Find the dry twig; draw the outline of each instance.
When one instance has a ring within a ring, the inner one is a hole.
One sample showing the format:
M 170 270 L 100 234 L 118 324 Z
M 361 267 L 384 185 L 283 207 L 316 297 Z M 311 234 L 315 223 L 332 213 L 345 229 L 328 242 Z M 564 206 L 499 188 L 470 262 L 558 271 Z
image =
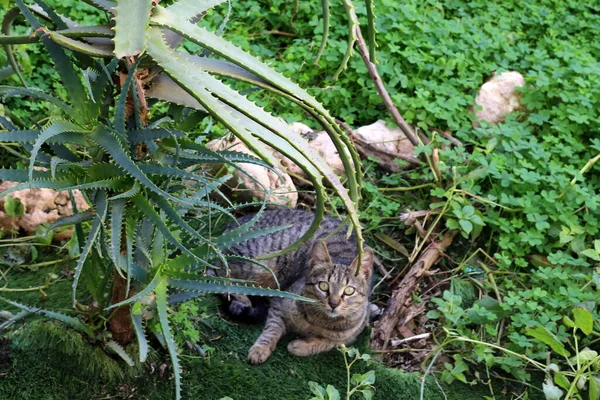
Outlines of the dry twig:
M 432 243 L 425 249 L 406 275 L 394 290 L 388 302 L 385 310 L 381 318 L 376 324 L 371 336 L 371 346 L 378 349 L 385 349 L 390 338 L 398 325 L 402 326 L 406 324 L 407 320 L 406 311 L 411 300 L 411 296 L 418 284 L 420 279 L 440 257 L 451 243 L 458 232 L 456 231 L 450 231 L 440 242 Z

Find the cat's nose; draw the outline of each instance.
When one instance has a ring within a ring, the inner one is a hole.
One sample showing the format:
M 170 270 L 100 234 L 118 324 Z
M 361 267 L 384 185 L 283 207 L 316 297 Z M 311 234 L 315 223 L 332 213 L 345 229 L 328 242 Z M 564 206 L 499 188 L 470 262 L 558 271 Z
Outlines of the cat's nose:
M 341 301 L 342 300 L 338 297 L 331 297 L 328 302 L 332 310 L 334 310 L 340 305 Z

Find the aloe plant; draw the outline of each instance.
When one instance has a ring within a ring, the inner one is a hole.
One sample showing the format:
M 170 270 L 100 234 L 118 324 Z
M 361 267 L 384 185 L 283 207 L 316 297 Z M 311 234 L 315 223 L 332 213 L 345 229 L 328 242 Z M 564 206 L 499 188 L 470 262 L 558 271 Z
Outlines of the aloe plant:
M 356 209 L 359 198 L 360 164 L 356 151 L 334 120 L 316 100 L 284 76 L 207 29 L 195 23 L 222 0 L 181 0 L 165 8 L 148 0 L 85 0 L 108 15 L 105 25 L 81 26 L 57 13 L 42 0 L 35 0 L 35 6 L 14 0 L 16 7 L 6 13 L 0 43 L 5 45 L 13 71 L 20 71 L 9 46 L 17 44 L 42 42 L 55 65 L 67 94 L 65 98 L 26 86 L 26 77 L 22 77 L 23 87 L 0 86 L 2 96 L 27 96 L 54 104 L 63 114 L 49 119 L 45 126 L 15 126 L 9 118 L 0 117 L 0 142 L 20 143 L 28 169 L 0 168 L 0 179 L 20 182 L 0 196 L 25 188 L 50 188 L 58 190 L 81 190 L 93 205 L 92 211 L 78 212 L 73 202 L 75 214 L 57 221 L 50 228 L 75 224 L 80 253 L 75 269 L 72 291 L 73 307 L 84 307 L 78 303 L 79 284 L 83 282 L 101 310 L 85 324 L 76 318 L 44 310 L 46 316 L 60 319 L 128 360 L 118 345 L 101 330 L 107 317 L 113 338 L 123 344 L 134 338 L 139 342 L 139 360 L 144 361 L 149 350 L 142 319 L 143 308 L 156 308 L 162 332 L 173 363 L 177 398 L 180 398 L 180 370 L 175 346 L 168 319 L 168 304 L 208 293 L 233 293 L 272 296 L 294 295 L 206 276 L 206 268 L 227 267 L 226 247 L 272 231 L 250 230 L 266 204 L 262 203 L 256 218 L 218 238 L 212 235 L 212 220 L 232 218 L 233 211 L 246 205 L 233 205 L 219 189 L 225 179 L 201 172 L 207 164 L 221 163 L 240 168 L 239 163 L 254 163 L 271 169 L 277 163 L 267 145 L 288 157 L 307 173 L 316 193 L 316 218 L 305 236 L 279 254 L 293 250 L 314 233 L 325 214 L 325 181 L 340 198 L 362 249 L 362 238 Z M 221 77 L 241 81 L 272 92 L 296 104 L 314 118 L 331 137 L 345 165 L 347 188 L 305 141 L 282 122 L 221 81 Z M 258 157 L 230 151 L 210 151 L 184 128 L 203 116 L 210 116 L 243 141 Z M 148 118 L 149 104 L 158 100 L 169 103 L 181 118 Z M 22 14 L 36 35 L 11 35 L 11 25 Z M 201 57 L 178 50 L 182 40 L 193 41 L 213 56 Z M 22 311 L 15 318 L 40 310 L 18 304 Z M 220 205 L 211 200 L 211 194 L 223 197 L 226 205 Z

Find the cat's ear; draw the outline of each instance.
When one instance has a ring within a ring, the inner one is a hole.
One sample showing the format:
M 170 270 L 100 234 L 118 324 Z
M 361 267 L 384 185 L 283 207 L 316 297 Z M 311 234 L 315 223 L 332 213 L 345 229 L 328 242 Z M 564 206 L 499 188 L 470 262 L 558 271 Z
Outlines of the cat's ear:
M 318 263 L 331 263 L 331 259 L 325 242 L 322 240 L 318 240 L 313 244 L 311 256 L 311 262 Z
M 363 252 L 362 261 L 360 268 L 359 274 L 363 276 L 367 281 L 370 280 L 372 273 L 373 269 L 374 255 L 372 249 L 368 247 L 366 247 Z M 349 268 L 354 271 L 357 269 L 358 261 L 358 255 L 351 264 Z

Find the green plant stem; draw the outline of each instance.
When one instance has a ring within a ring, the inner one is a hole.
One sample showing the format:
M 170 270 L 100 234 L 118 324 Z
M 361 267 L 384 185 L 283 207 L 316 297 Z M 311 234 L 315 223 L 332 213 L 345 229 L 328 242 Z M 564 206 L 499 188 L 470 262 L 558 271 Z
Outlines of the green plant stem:
M 436 187 L 436 184 L 432 183 L 424 183 L 426 184 L 417 185 L 409 187 L 384 188 L 378 188 L 379 191 L 384 192 L 388 191 L 399 192 L 403 192 L 421 189 L 431 187 Z
M 350 399 L 350 365 L 348 363 L 346 353 L 347 349 L 346 351 L 345 347 L 342 351 L 342 353 L 346 370 L 347 379 L 347 383 L 346 398 L 348 400 Z
M 586 370 L 589 370 L 589 368 L 600 360 L 600 356 L 597 357 L 587 362 L 583 368 L 579 365 L 579 354 L 576 355 L 577 359 L 578 368 L 576 372 L 575 370 L 575 375 L 567 392 L 564 399 L 567 400 L 573 395 L 573 393 L 577 391 L 577 383 L 583 376 L 590 375 L 591 370 L 587 372 L 589 373 L 585 373 Z M 589 377 L 592 379 L 594 378 Z
M 599 159 L 600 161 L 600 154 L 598 154 L 598 155 L 588 161 L 580 171 L 581 176 L 582 175 L 588 171 Z M 577 178 L 575 177 L 571 180 L 570 185 L 575 185 Z
M 74 260 L 78 258 L 78 256 L 71 256 L 73 257 L 69 257 L 57 260 L 47 261 L 34 264 L 29 264 L 21 265 L 20 267 L 31 269 L 34 268 L 44 267 L 54 265 L 63 262 L 70 261 Z
M 546 373 L 546 367 L 545 365 L 526 356 L 512 351 L 497 345 L 468 338 L 461 336 L 457 336 L 449 331 L 444 329 L 447 333 L 453 337 L 452 341 L 456 340 L 459 341 L 472 343 L 487 346 L 517 357 L 528 362 L 540 370 Z M 451 341 L 447 342 L 451 344 Z

